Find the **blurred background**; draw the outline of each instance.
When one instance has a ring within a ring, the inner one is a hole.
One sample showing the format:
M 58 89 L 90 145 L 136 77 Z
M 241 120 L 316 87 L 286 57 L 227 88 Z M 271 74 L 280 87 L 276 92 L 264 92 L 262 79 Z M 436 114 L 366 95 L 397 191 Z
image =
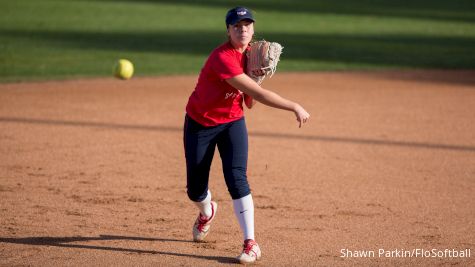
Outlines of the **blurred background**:
M 211 50 L 226 40 L 225 15 L 228 9 L 238 5 L 243 5 L 253 10 L 256 20 L 255 29 L 257 38 L 281 43 L 285 47 L 279 71 L 368 70 L 391 69 L 475 69 L 475 1 L 471 0 L 410 0 L 358 0 L 315 1 L 285 0 L 236 1 L 216 0 L 204 1 L 118 0 L 0 0 L 0 82 L 32 80 L 111 76 L 113 65 L 118 58 L 127 58 L 135 64 L 136 74 L 140 76 L 186 74 L 197 74 Z

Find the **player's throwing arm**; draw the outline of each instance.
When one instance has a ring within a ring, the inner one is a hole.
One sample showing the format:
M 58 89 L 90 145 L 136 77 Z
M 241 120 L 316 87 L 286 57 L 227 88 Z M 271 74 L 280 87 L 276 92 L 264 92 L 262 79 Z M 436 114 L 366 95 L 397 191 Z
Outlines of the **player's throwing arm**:
M 277 108 L 294 112 L 300 127 L 310 119 L 310 115 L 303 107 L 296 103 L 286 99 L 271 91 L 264 89 L 246 74 L 243 74 L 230 78 L 226 80 L 231 86 L 240 90 L 244 93 L 255 99 L 255 100 L 271 107 Z

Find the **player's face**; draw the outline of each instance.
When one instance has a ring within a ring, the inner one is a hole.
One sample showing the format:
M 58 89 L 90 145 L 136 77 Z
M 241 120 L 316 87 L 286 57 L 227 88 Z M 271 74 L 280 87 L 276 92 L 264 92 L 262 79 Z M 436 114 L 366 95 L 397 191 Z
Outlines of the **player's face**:
M 249 44 L 249 43 L 252 39 L 254 32 L 254 25 L 252 21 L 246 20 L 241 20 L 241 21 L 233 25 L 229 25 L 228 28 L 228 34 L 233 44 L 240 46 L 245 46 Z

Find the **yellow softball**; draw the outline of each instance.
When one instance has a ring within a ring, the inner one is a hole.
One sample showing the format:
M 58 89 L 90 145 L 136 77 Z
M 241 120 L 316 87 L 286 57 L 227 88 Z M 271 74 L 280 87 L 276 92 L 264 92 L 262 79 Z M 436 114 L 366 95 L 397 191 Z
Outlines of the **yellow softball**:
M 131 61 L 130 61 L 126 59 L 121 59 L 119 60 L 118 60 L 114 68 L 114 76 L 118 78 L 126 80 L 131 78 L 133 75 L 134 71 L 134 67 Z

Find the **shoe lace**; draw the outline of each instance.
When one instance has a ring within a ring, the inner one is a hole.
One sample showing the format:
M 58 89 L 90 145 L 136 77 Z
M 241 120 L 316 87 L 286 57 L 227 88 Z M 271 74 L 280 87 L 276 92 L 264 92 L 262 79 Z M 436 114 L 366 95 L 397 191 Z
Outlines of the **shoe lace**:
M 249 253 L 252 249 L 255 243 L 251 241 L 248 241 L 244 243 L 243 248 L 243 252 L 247 254 L 249 254 Z
M 204 227 L 210 220 L 213 217 L 214 213 L 214 209 L 213 204 L 211 204 L 212 212 L 212 216 L 209 218 L 208 218 L 204 216 L 200 213 L 198 219 L 198 224 L 197 229 L 201 232 L 202 232 Z
M 210 220 L 200 214 L 198 221 L 198 225 L 197 228 L 200 232 L 204 230 L 203 229 L 206 224 L 206 223 Z

